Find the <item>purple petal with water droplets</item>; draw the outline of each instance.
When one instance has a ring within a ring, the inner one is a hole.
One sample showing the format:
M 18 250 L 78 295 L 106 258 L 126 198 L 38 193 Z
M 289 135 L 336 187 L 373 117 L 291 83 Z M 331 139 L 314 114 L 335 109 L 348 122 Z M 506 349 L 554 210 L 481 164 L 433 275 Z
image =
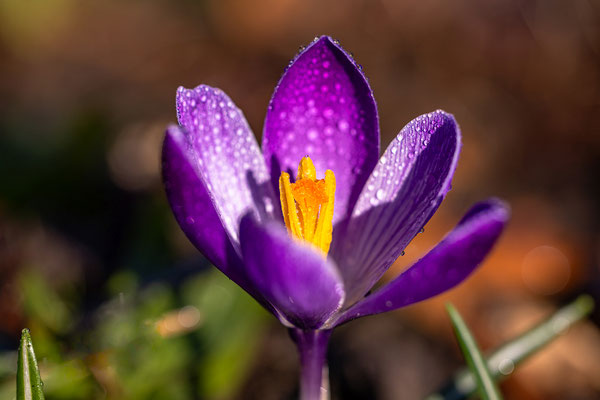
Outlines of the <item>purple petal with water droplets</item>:
M 471 274 L 489 252 L 501 233 L 509 218 L 509 209 L 507 205 L 495 198 L 476 205 L 466 214 L 458 225 L 432 250 L 428 254 L 399 276 L 379 290 L 363 299 L 343 313 L 335 324 L 341 324 L 357 317 L 375 314 L 395 309 L 427 299 L 453 288 Z
M 347 229 L 334 232 L 334 247 L 331 254 L 338 264 L 343 275 L 347 294 L 347 304 L 351 304 L 364 296 L 380 278 L 434 213 L 451 186 L 451 180 L 457 164 L 460 147 L 460 133 L 453 116 L 442 111 L 437 111 L 416 118 L 403 128 L 394 141 L 390 144 L 369 178 L 358 200 Z
M 324 36 L 315 41 L 296 57 L 281 79 L 272 97 L 266 117 L 263 138 L 263 152 L 271 173 L 275 188 L 281 171 L 289 171 L 294 177 L 301 158 L 308 155 L 314 162 L 318 177 L 323 177 L 326 169 L 330 169 L 335 173 L 337 184 L 334 214 L 334 223 L 349 214 L 363 185 L 377 161 L 379 153 L 379 129 L 376 105 L 369 85 L 361 70 L 349 55 L 332 39 Z
M 181 228 L 189 239 L 212 263 L 237 284 L 248 292 L 264 305 L 266 303 L 248 280 L 240 257 L 234 248 L 226 232 L 216 211 L 199 170 L 196 151 L 188 140 L 188 136 L 177 126 L 172 126 L 168 128 L 163 146 L 162 159 L 163 180 L 168 200 L 175 217 Z
M 240 229 L 241 248 L 249 277 L 267 300 L 292 324 L 303 329 L 318 329 L 342 306 L 344 299 L 343 286 L 336 267 L 316 249 L 291 238 L 284 227 L 278 223 L 259 224 L 251 214 L 243 218 Z
M 279 203 L 274 201 L 273 193 L 265 163 L 255 138 L 243 114 L 222 90 L 202 85 L 194 89 L 178 88 L 176 103 L 179 123 L 184 127 L 193 150 L 195 159 L 211 199 L 227 233 L 236 247 L 238 242 L 238 228 L 241 217 L 249 210 L 254 210 L 261 219 L 269 219 L 278 216 Z

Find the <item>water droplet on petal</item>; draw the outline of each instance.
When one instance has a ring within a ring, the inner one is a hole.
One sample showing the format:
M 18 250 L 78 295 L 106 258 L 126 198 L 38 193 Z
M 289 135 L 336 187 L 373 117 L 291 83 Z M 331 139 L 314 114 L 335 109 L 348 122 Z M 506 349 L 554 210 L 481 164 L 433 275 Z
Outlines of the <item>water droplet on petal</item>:
M 274 209 L 272 202 L 270 198 L 266 197 L 264 198 L 265 210 L 268 214 L 269 213 L 273 212 L 273 207 Z
M 343 132 L 347 131 L 349 129 L 349 125 L 347 121 L 343 119 L 338 122 L 338 128 Z

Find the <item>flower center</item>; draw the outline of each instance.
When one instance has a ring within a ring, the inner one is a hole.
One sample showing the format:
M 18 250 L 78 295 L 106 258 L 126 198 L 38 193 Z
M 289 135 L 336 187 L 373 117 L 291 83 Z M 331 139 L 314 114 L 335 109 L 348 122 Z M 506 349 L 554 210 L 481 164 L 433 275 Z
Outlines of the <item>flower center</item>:
M 329 249 L 332 237 L 332 222 L 334 206 L 334 199 L 336 182 L 334 173 L 330 170 L 326 170 L 324 179 L 317 180 L 315 166 L 308 156 L 301 159 L 298 169 L 298 180 L 294 183 L 290 183 L 290 175 L 284 171 L 281 175 L 279 181 L 280 197 L 285 224 L 292 236 L 310 243 L 317 247 L 326 255 Z

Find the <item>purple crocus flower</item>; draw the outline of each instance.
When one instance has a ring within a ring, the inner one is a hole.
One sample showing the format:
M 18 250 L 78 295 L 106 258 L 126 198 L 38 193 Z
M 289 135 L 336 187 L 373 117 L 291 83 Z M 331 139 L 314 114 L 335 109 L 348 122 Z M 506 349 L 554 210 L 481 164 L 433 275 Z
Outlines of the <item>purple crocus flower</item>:
M 276 88 L 267 111 L 261 151 L 244 116 L 224 92 L 202 84 L 194 89 L 178 88 L 176 101 L 179 126 L 169 126 L 163 146 L 163 173 L 167 196 L 177 221 L 192 243 L 219 269 L 275 315 L 289 329 L 298 346 L 302 365 L 301 398 L 318 400 L 327 344 L 332 328 L 355 318 L 389 311 L 432 297 L 457 285 L 473 271 L 491 249 L 510 215 L 504 203 L 493 199 L 476 204 L 437 246 L 395 279 L 370 295 L 369 291 L 431 217 L 450 188 L 460 149 L 460 131 L 452 115 L 438 111 L 420 116 L 404 127 L 380 157 L 378 113 L 371 89 L 359 65 L 330 37 L 317 38 L 292 61 Z

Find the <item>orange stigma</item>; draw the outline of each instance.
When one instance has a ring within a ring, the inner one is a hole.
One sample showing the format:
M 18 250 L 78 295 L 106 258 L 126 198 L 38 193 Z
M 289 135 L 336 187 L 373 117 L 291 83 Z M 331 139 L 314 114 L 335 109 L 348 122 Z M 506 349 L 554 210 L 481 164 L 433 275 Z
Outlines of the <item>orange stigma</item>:
M 330 170 L 326 170 L 324 179 L 316 180 L 316 171 L 312 160 L 307 156 L 299 162 L 297 182 L 290 184 L 290 175 L 284 171 L 281 175 L 279 181 L 280 197 L 285 224 L 292 236 L 310 243 L 318 248 L 326 255 L 329 249 L 332 238 L 332 222 L 334 206 L 334 199 L 336 182 L 334 173 Z

